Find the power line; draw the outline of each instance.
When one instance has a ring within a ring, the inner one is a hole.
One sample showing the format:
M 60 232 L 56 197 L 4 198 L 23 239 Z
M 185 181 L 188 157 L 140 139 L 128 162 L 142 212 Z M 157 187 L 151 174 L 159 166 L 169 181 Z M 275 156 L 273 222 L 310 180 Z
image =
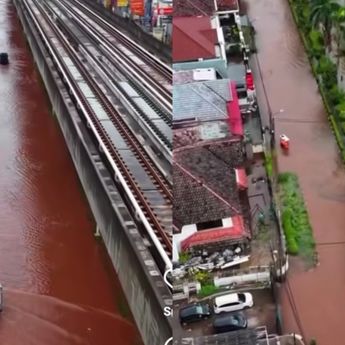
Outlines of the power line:
M 295 319 L 296 323 L 303 338 L 304 339 L 306 339 L 304 330 L 303 326 L 297 307 L 292 289 L 289 281 L 287 277 L 284 285 L 287 293 L 287 294 L 289 302 L 290 305 Z

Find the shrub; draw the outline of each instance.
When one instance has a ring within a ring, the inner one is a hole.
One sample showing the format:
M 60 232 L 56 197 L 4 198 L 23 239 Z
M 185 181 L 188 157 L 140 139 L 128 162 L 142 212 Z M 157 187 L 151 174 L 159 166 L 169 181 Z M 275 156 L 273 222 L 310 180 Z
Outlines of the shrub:
M 337 85 L 333 85 L 332 87 L 325 90 L 325 95 L 327 99 L 331 106 L 337 106 L 343 103 L 345 103 L 345 96 L 344 92 L 337 87 Z
M 321 73 L 323 83 L 326 89 L 330 89 L 335 86 L 337 85 L 337 78 L 336 65 L 331 62 L 331 64 L 325 65 L 325 69 L 322 74 Z
M 267 154 L 265 158 L 265 164 L 266 170 L 268 177 L 272 177 L 273 175 L 273 163 L 272 156 L 271 154 Z
M 299 183 L 296 175 L 292 173 L 286 172 L 278 175 L 279 193 L 282 205 L 282 224 L 286 239 L 287 249 L 289 254 L 294 255 L 301 254 L 306 258 L 308 262 L 312 262 L 314 255 L 315 242 L 314 241 L 311 227 L 309 221 L 302 194 L 299 189 Z
M 211 276 L 209 272 L 199 271 L 194 276 L 194 277 L 202 286 L 209 285 L 211 281 Z
M 191 257 L 191 255 L 187 252 L 181 252 L 179 255 L 179 261 L 181 264 L 185 264 Z
M 201 297 L 206 297 L 212 295 L 218 291 L 219 290 L 215 285 L 209 284 L 201 287 L 200 291 L 198 292 L 198 296 Z
M 289 254 L 293 255 L 297 255 L 298 253 L 298 245 L 296 241 L 296 234 L 297 236 L 295 229 L 293 225 L 293 214 L 292 210 L 288 207 L 284 210 L 282 217 L 283 228 L 285 233 L 287 243 L 287 247 Z
M 315 30 L 311 30 L 309 34 L 310 48 L 310 54 L 314 57 L 318 59 L 321 58 L 321 57 L 325 50 L 324 47 L 324 43 L 322 34 L 319 31 Z
M 278 183 L 284 183 L 288 182 L 288 181 L 290 177 L 290 173 L 280 173 L 278 176 Z
M 343 101 L 337 105 L 336 108 L 337 113 L 338 117 L 341 122 L 345 122 L 345 101 Z

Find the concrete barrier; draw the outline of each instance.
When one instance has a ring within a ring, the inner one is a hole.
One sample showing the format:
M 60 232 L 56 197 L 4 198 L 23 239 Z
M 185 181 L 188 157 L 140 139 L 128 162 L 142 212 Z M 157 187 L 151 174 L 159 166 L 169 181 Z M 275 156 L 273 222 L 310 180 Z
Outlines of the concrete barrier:
M 103 162 L 86 126 L 74 107 L 67 90 L 61 82 L 50 58 L 47 53 L 30 20 L 30 15 L 25 11 L 22 0 L 14 0 L 15 5 L 29 44 L 52 104 L 52 109 L 56 116 L 60 126 L 96 222 L 114 267 L 117 273 L 134 318 L 144 341 L 145 345 L 163 345 L 172 334 L 171 320 L 163 315 L 165 306 L 172 306 L 172 296 L 163 279 L 150 253 L 147 249 L 111 175 Z

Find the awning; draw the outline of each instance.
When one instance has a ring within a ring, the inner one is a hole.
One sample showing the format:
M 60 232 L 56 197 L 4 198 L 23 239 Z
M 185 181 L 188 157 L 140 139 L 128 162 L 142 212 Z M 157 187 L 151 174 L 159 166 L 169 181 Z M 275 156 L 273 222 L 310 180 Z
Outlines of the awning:
M 229 88 L 231 89 L 232 101 L 228 102 L 227 105 L 227 109 L 230 122 L 231 132 L 234 135 L 239 135 L 243 136 L 244 133 L 243 128 L 242 119 L 240 110 L 238 97 L 237 94 L 236 85 L 234 82 L 230 82 Z

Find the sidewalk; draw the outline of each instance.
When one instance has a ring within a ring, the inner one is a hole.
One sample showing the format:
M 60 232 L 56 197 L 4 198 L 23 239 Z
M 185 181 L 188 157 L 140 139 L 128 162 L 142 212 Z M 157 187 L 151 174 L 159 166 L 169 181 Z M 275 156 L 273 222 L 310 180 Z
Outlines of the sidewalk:
M 306 272 L 298 260 L 291 261 L 288 283 L 284 285 L 282 298 L 283 316 L 286 333 L 294 332 L 302 334 L 309 341 L 314 337 L 319 345 L 344 345 L 343 322 L 345 315 L 345 300 L 343 296 L 345 288 L 345 215 L 345 170 L 341 162 L 336 143 L 329 126 L 320 96 L 303 48 L 301 43 L 286 0 L 246 0 L 248 14 L 256 30 L 256 39 L 263 78 L 273 114 L 281 109 L 286 111 L 276 116 L 276 136 L 283 132 L 291 138 L 291 149 L 289 155 L 282 155 L 278 149 L 278 166 L 280 171 L 291 171 L 297 173 L 304 196 L 316 240 L 321 264 L 314 270 Z M 267 115 L 263 87 L 258 77 L 258 68 L 255 73 L 260 110 Z

